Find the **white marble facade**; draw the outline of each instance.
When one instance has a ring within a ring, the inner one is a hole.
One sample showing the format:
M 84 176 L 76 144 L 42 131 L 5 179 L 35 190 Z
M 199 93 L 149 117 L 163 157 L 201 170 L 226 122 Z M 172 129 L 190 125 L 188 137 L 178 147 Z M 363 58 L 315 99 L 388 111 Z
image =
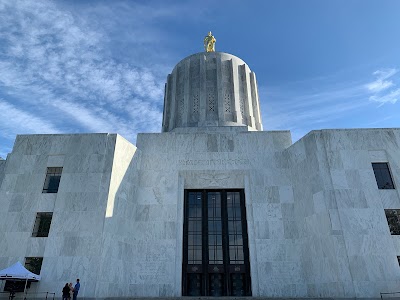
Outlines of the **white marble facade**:
M 183 198 L 185 189 L 241 188 L 245 193 L 253 296 L 284 297 L 377 298 L 381 292 L 400 291 L 400 268 L 396 258 L 400 255 L 400 236 L 391 236 L 383 209 L 400 209 L 399 185 L 400 181 L 400 129 L 317 130 L 311 132 L 292 145 L 290 131 L 253 131 L 247 126 L 210 126 L 181 126 L 168 132 L 138 134 L 136 147 L 117 134 L 17 135 L 13 150 L 0 165 L 0 270 L 25 257 L 43 257 L 42 281 L 32 285 L 30 292 L 46 291 L 59 293 L 65 283 L 80 277 L 82 285 L 79 296 L 91 298 L 181 296 L 182 275 Z M 389 162 L 396 190 L 378 190 L 371 162 Z M 49 237 L 31 237 L 36 212 L 54 212 Z M 42 190 L 47 167 L 63 167 L 58 193 L 44 194 Z
M 253 296 L 294 297 L 378 297 L 380 292 L 396 291 L 400 283 L 400 270 L 396 256 L 400 255 L 400 237 L 390 235 L 384 212 L 384 208 L 400 208 L 398 190 L 378 190 L 370 162 L 389 161 L 395 185 L 400 179 L 400 129 L 331 130 L 313 131 L 291 146 L 290 132 L 248 132 L 238 126 L 212 132 L 139 134 L 137 148 L 118 135 L 108 134 L 64 135 L 22 135 L 17 137 L 14 148 L 5 161 L 1 187 L 0 208 L 0 268 L 30 256 L 44 257 L 41 282 L 31 288 L 43 291 L 56 291 L 66 282 L 78 277 L 82 280 L 81 296 L 102 298 L 108 296 L 179 296 L 181 289 L 183 190 L 193 188 L 245 188 Z M 55 194 L 41 194 L 47 166 L 63 166 L 59 191 Z M 45 238 L 31 237 L 36 212 L 54 212 L 49 236 Z

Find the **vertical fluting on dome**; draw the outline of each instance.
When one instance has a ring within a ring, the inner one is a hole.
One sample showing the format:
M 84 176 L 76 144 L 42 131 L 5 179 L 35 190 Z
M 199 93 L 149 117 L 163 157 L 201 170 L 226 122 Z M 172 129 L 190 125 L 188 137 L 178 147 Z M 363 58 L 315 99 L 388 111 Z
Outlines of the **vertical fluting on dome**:
M 165 87 L 162 131 L 167 132 L 176 128 L 185 127 L 230 126 L 247 126 L 254 130 L 262 130 L 262 126 L 260 112 L 256 78 L 254 73 L 250 69 L 242 60 L 230 54 L 218 52 L 203 52 L 188 57 L 178 63 L 168 77 Z

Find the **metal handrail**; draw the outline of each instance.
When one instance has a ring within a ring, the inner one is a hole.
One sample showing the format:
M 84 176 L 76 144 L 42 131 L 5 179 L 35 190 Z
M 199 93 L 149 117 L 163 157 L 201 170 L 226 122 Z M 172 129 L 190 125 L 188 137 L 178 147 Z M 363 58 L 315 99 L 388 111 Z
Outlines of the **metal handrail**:
M 381 299 L 383 299 L 383 295 L 396 294 L 400 294 L 400 290 L 399 292 L 381 292 L 380 295 Z

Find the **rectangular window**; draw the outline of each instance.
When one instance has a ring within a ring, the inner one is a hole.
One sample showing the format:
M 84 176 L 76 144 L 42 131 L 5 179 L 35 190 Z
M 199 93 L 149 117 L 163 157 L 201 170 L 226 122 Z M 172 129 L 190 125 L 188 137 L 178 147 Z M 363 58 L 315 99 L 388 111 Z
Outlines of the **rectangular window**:
M 48 237 L 49 232 L 51 224 L 53 212 L 41 212 L 37 213 L 34 227 L 32 235 L 34 237 Z
M 29 270 L 31 272 L 35 274 L 40 275 L 43 259 L 43 257 L 26 257 L 25 260 L 25 268 Z
M 57 193 L 58 191 L 60 180 L 61 179 L 62 167 L 48 167 L 45 181 L 42 193 Z
M 378 189 L 394 189 L 394 186 L 392 178 L 390 172 L 389 168 L 388 163 L 372 163 L 373 170 L 374 172 L 378 187 Z
M 385 213 L 390 231 L 391 235 L 400 235 L 400 209 L 385 209 Z
M 397 258 L 399 266 L 400 266 L 400 256 L 397 256 Z
M 26 288 L 29 289 L 31 284 L 30 280 L 26 283 L 25 281 L 21 280 L 6 280 L 4 287 L 4 292 L 15 292 L 13 293 L 20 292 L 24 292 L 25 287 L 25 283 L 26 284 Z

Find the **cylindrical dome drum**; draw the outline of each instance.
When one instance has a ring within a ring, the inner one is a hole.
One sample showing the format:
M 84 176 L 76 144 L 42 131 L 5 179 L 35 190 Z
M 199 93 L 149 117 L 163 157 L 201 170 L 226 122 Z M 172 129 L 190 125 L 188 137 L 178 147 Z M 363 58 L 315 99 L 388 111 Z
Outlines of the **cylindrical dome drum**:
M 262 126 L 257 85 L 255 73 L 239 58 L 230 54 L 219 52 L 204 52 L 189 56 L 178 63 L 168 76 L 165 88 L 162 132 L 168 132 L 181 127 L 235 126 L 247 126 L 252 130 L 262 130 Z

